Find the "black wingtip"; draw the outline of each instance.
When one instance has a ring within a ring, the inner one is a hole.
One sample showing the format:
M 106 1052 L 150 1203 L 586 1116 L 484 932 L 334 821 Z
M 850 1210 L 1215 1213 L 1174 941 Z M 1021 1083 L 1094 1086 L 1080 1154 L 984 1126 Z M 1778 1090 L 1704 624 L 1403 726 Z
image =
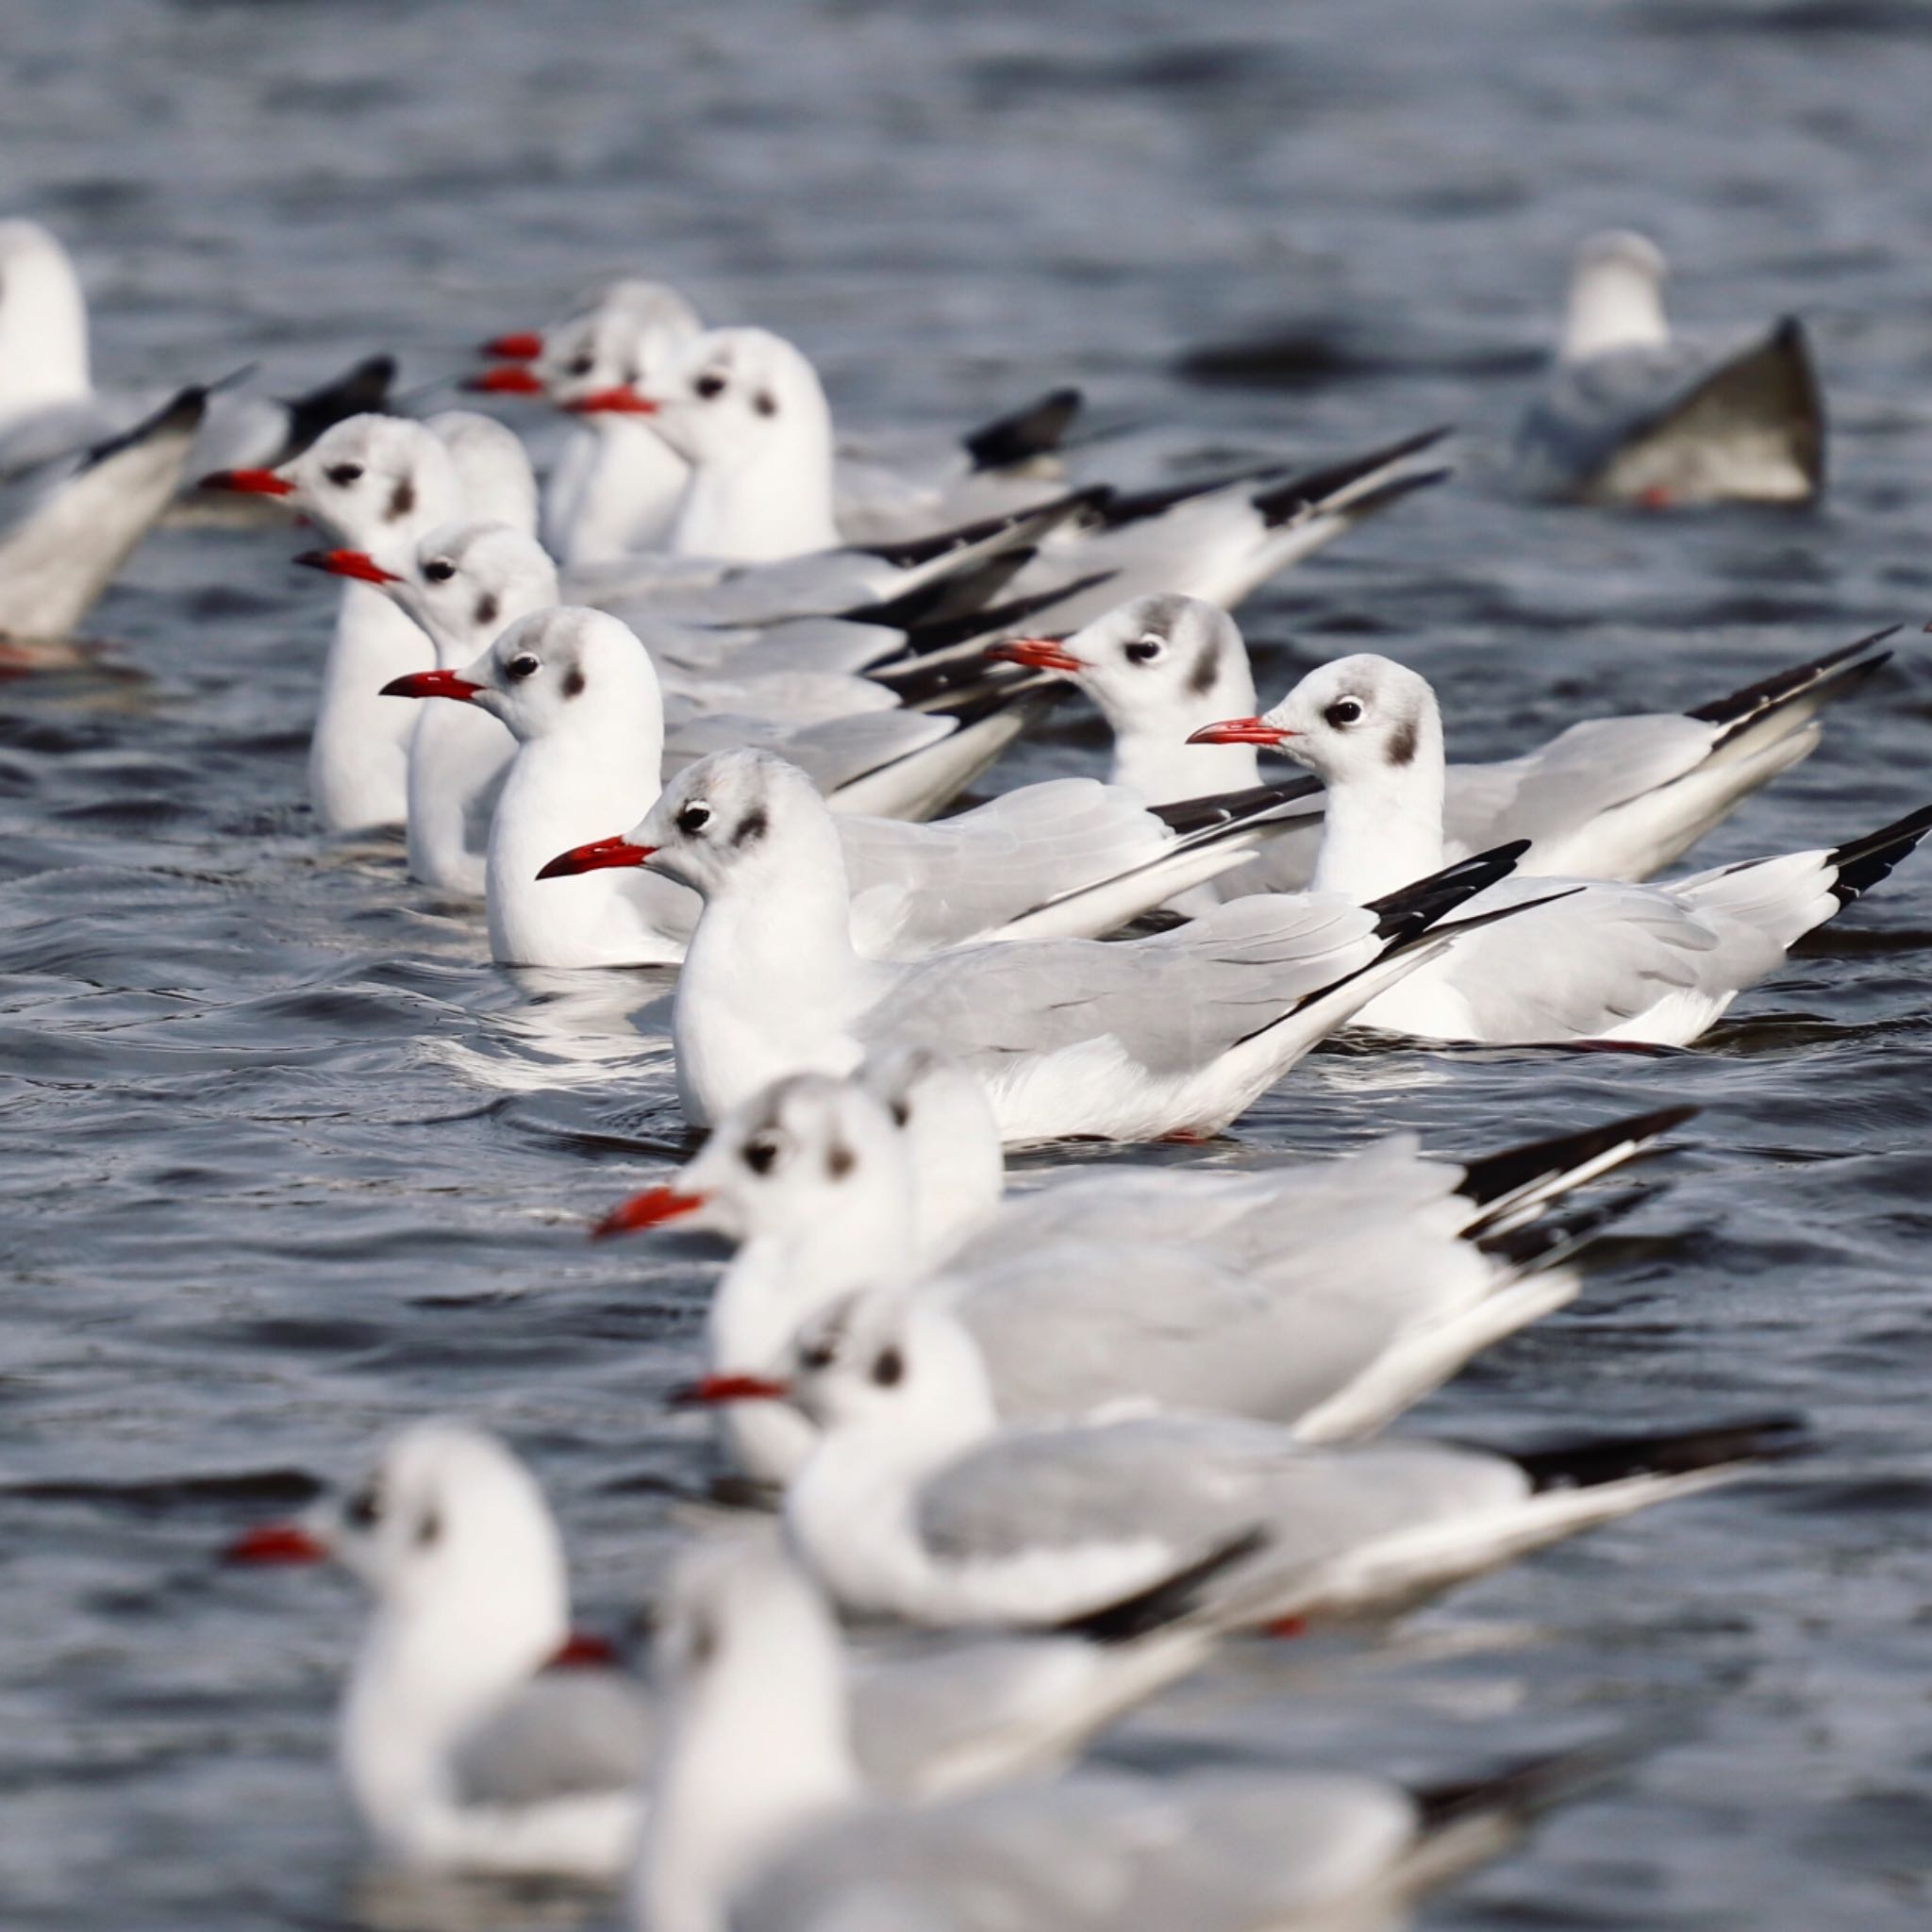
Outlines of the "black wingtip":
M 1774 707 L 1809 691 L 1825 680 L 1826 675 L 1840 666 L 1849 666 L 1854 675 L 1865 675 L 1889 659 L 1890 653 L 1866 658 L 1876 646 L 1897 634 L 1903 625 L 1893 625 L 1806 662 L 1787 668 L 1686 712 L 1687 717 L 1724 726 L 1754 719 Z
M 1416 1806 L 1424 1834 L 1434 1836 L 1480 1819 L 1493 1818 L 1507 1824 L 1525 1824 L 1541 1813 L 1616 1774 L 1629 1764 L 1635 1753 L 1628 1746 L 1600 1745 L 1544 1755 L 1519 1761 L 1495 1774 L 1474 1779 L 1412 1788 L 1409 1795 Z
M 1435 874 L 1367 904 L 1366 909 L 1377 914 L 1376 936 L 1392 941 L 1411 939 L 1430 929 L 1448 913 L 1509 874 L 1532 841 L 1519 839 L 1443 868 Z
M 971 619 L 1038 554 L 1030 547 L 1020 546 L 941 575 L 890 599 L 837 613 L 843 621 L 880 626 L 908 634 L 921 626 Z
M 1831 889 L 1841 906 L 1848 904 L 1888 876 L 1899 862 L 1914 849 L 1932 828 L 1932 805 L 1836 849 L 1828 858 L 1837 874 Z
M 1031 541 L 1074 516 L 1104 506 L 1111 491 L 1104 485 L 1065 493 L 1049 501 L 944 530 L 922 539 L 855 547 L 862 555 L 869 555 L 896 569 L 912 569 L 940 559 L 955 551 L 967 549 L 1011 533 L 1016 543 Z
M 1130 1641 L 1178 1622 L 1198 1608 L 1205 1586 L 1263 1550 L 1270 1541 L 1266 1532 L 1257 1527 L 1217 1547 L 1202 1558 L 1172 1574 L 1150 1588 L 1056 1626 L 1061 1634 L 1079 1636 L 1093 1643 L 1112 1645 Z
M 1789 1413 L 1701 1427 L 1695 1430 L 1586 1439 L 1509 1456 L 1530 1478 L 1536 1491 L 1591 1488 L 1643 1475 L 1670 1476 L 1739 1464 L 1786 1459 L 1808 1452 L 1816 1445 L 1804 1418 Z
M 87 467 L 96 466 L 159 436 L 190 434 L 201 425 L 210 391 L 208 385 L 191 385 L 178 390 L 161 406 L 127 428 L 91 446 L 86 458 Z
M 1655 1187 L 1634 1186 L 1585 1207 L 1479 1237 L 1474 1244 L 1484 1255 L 1524 1273 L 1564 1259 L 1660 1193 Z
M 960 439 L 975 471 L 990 471 L 1015 467 L 1058 450 L 1084 404 L 1083 392 L 1076 387 L 1058 388 Z
M 1250 819 L 1274 808 L 1321 795 L 1325 788 L 1319 776 L 1302 775 L 1276 784 L 1257 786 L 1146 808 L 1176 833 L 1183 836 Z M 1317 814 L 1295 815 L 1311 819 Z
M 916 661 L 997 634 L 1007 634 L 1070 597 L 1099 586 L 1115 574 L 1104 571 L 1077 579 L 1074 583 L 995 605 L 980 605 L 958 614 L 927 619 L 900 626 L 906 632 L 905 663 L 888 662 L 867 675 L 895 690 L 895 678 L 915 675 L 926 668 Z M 1012 567 L 1006 572 L 1008 577 L 1037 554 L 1030 549 L 1003 553 L 991 563 Z M 846 613 L 855 621 L 872 621 L 857 613 Z
M 1452 433 L 1453 425 L 1441 425 L 1377 449 L 1300 475 L 1257 494 L 1251 501 L 1271 528 L 1308 511 L 1319 509 L 1326 500 L 1358 483 L 1379 470 L 1428 449 Z
M 961 731 L 987 719 L 1009 710 L 1022 710 L 1028 722 L 1044 714 L 1072 694 L 1072 687 L 1055 676 L 1024 675 L 1011 679 L 988 681 L 958 696 L 926 706 L 926 715 L 953 718 L 957 729 Z
M 355 415 L 382 411 L 388 404 L 398 369 L 395 358 L 385 353 L 366 358 L 329 381 L 285 402 L 289 419 L 282 448 L 272 467 L 290 460 L 307 449 L 331 426 Z
M 1624 1144 L 1639 1145 L 1657 1139 L 1698 1115 L 1698 1107 L 1680 1104 L 1621 1119 L 1598 1126 L 1518 1144 L 1466 1163 L 1457 1192 L 1481 1208 L 1514 1194 L 1536 1180 L 1586 1167 Z

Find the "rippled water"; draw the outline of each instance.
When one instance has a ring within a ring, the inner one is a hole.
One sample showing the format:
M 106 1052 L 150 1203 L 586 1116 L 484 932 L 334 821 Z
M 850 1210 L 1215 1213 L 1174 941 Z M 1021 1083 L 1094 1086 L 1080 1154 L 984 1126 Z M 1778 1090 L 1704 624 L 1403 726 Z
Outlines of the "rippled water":
M 1446 419 L 1465 426 L 1464 471 L 1250 606 L 1274 690 L 1302 659 L 1367 644 L 1410 658 L 1435 678 L 1465 756 L 1520 749 L 1576 714 L 1690 705 L 1883 624 L 1907 621 L 1899 665 L 1833 725 L 1822 753 L 1710 841 L 1711 861 L 1856 833 L 1928 795 L 1924 483 L 1932 474 L 1932 176 L 1922 166 L 1932 19 L 1904 0 L 1421 9 L 1391 0 L 998 9 L 714 2 L 675 15 L 597 0 L 529 8 L 11 2 L 1 44 L 0 208 L 41 214 L 76 244 L 96 299 L 102 374 L 160 382 L 258 358 L 290 388 L 380 345 L 426 380 L 485 330 L 534 320 L 600 270 L 644 265 L 807 343 L 847 414 L 961 421 L 1072 376 L 1105 420 L 1319 456 Z M 658 1404 L 690 1358 L 708 1262 L 581 1241 L 582 1224 L 680 1143 L 653 978 L 512 974 L 487 963 L 479 923 L 425 902 L 391 847 L 325 847 L 302 805 L 302 748 L 330 599 L 275 536 L 167 533 L 97 613 L 98 657 L 0 690 L 0 1168 L 9 1257 L 0 1298 L 0 1896 L 9 1927 L 422 1924 L 425 1901 L 366 1892 L 329 1764 L 330 1705 L 358 1607 L 340 1580 L 222 1574 L 209 1555 L 239 1524 L 296 1502 L 406 1417 L 457 1408 L 509 1433 L 556 1495 L 592 1609 L 634 1602 L 708 1470 L 699 1435 Z M 1482 1435 L 1803 1407 L 1827 1447 L 1792 1472 L 1649 1517 L 1481 1584 L 1420 1622 L 1436 1654 L 1329 1678 L 1280 1649 L 1241 1657 L 1163 1704 L 1131 1733 L 1158 1757 L 1214 1743 L 1450 1775 L 1527 1747 L 1618 1731 L 1646 1740 L 1634 1770 L 1429 1911 L 1436 1927 L 1892 1928 L 1925 1922 L 1932 1824 L 1929 1332 L 1917 1246 L 1927 1227 L 1932 874 L 1923 860 L 1813 943 L 1694 1056 L 1325 1054 L 1206 1158 L 1340 1149 L 1400 1125 L 1457 1150 L 1681 1099 L 1707 1109 L 1662 1197 L 1612 1246 L 1579 1306 L 1498 1352 L 1423 1413 L 1428 1425 Z M 1822 513 L 1659 520 L 1524 511 L 1491 486 L 1574 236 L 1611 221 L 1650 228 L 1679 261 L 1678 308 L 1707 323 L 1801 309 L 1816 325 L 1835 422 L 1833 496 Z M 1191 380 L 1186 350 L 1267 336 L 1263 387 Z M 1076 710 L 1008 775 L 1093 769 L 1100 746 Z M 456 1917 L 548 1924 L 557 1900 L 463 1898 Z

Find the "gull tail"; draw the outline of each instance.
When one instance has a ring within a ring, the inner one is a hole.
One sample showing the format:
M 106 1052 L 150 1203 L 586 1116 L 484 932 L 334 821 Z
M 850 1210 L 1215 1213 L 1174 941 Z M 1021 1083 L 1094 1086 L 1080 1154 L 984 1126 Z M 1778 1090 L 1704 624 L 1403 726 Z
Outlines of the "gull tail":
M 1889 875 L 1897 864 L 1913 850 L 1932 828 L 1932 807 L 1924 807 L 1886 826 L 1833 850 L 1826 859 L 1837 874 L 1830 889 L 1841 907 L 1848 904 Z
M 1892 653 L 1874 648 L 1896 634 L 1900 625 L 1892 625 L 1812 659 L 1783 670 L 1689 711 L 1691 718 L 1727 727 L 1713 750 L 1734 745 L 1748 733 L 1755 739 L 1760 723 L 1776 715 L 1781 736 L 1798 728 L 1826 704 L 1861 684 L 1891 658 Z
M 1122 1644 L 1194 1619 L 1202 1612 L 1208 1587 L 1267 1547 L 1269 1538 L 1264 1529 L 1255 1528 L 1230 1540 L 1153 1585 L 1119 1601 L 1054 1626 L 1060 1634 L 1074 1635 L 1102 1645 Z

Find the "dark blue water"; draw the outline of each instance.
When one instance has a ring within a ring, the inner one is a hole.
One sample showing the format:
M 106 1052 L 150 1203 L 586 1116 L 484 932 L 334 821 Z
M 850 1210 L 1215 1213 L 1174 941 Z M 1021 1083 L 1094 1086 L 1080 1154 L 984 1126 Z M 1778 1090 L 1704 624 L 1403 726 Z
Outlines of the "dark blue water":
M 1932 15 L 1902 3 L 1416 8 L 1391 0 L 1004 9 L 727 1 L 675 12 L 589 0 L 533 7 L 11 2 L 0 42 L 0 207 L 53 222 L 83 258 L 105 378 L 166 382 L 257 360 L 290 389 L 380 346 L 426 381 L 488 330 L 539 320 L 597 273 L 641 267 L 802 341 L 848 416 L 960 422 L 1074 378 L 1104 419 L 1318 457 L 1449 419 L 1464 425 L 1463 472 L 1251 604 L 1248 627 L 1309 658 L 1373 646 L 1436 678 L 1461 754 L 1519 750 L 1577 714 L 1691 705 L 1888 622 L 1907 622 L 1897 667 L 1834 724 L 1823 751 L 1710 841 L 1709 859 L 1835 841 L 1932 795 L 1925 490 L 1932 474 L 1932 175 L 1924 167 Z M 262 534 L 179 531 L 156 539 L 96 616 L 90 661 L 0 686 L 0 1179 L 8 1236 L 0 1307 L 0 1917 L 9 1926 L 171 1928 L 557 1923 L 558 1901 L 369 1893 L 330 1767 L 330 1707 L 359 1608 L 338 1579 L 223 1574 L 210 1555 L 237 1525 L 298 1502 L 404 1419 L 455 1409 L 508 1433 L 558 1501 L 589 1607 L 620 1610 L 648 1591 L 705 1453 L 658 1401 L 691 1360 L 704 1264 L 582 1241 L 584 1220 L 659 1168 L 680 1135 L 649 978 L 511 974 L 488 964 L 479 922 L 425 904 L 390 846 L 326 847 L 303 805 L 302 753 L 330 595 Z M 1932 869 L 1918 864 L 1812 943 L 1694 1056 L 1329 1055 L 1311 1061 L 1209 1158 L 1330 1151 L 1405 1125 L 1455 1151 L 1681 1099 L 1707 1112 L 1575 1308 L 1498 1352 L 1423 1413 L 1432 1427 L 1505 1436 L 1802 1406 L 1827 1445 L 1804 1467 L 1642 1520 L 1470 1589 L 1420 1622 L 1437 1655 L 1314 1682 L 1285 1650 L 1238 1657 L 1136 1727 L 1155 1756 L 1213 1743 L 1451 1776 L 1529 1746 L 1618 1733 L 1642 1740 L 1633 1770 L 1429 1911 L 1433 1926 L 1876 1932 L 1924 1924 L 1932 1894 L 1931 1340 L 1921 1256 L 1932 1193 Z M 1491 486 L 1576 235 L 1611 222 L 1648 228 L 1678 261 L 1677 308 L 1707 324 L 1801 310 L 1815 326 L 1834 414 L 1834 492 L 1820 514 L 1651 520 L 1524 510 Z M 1190 349 L 1284 338 L 1266 387 L 1202 383 L 1176 372 Z M 1099 741 L 1074 717 L 1005 775 L 1095 769 Z

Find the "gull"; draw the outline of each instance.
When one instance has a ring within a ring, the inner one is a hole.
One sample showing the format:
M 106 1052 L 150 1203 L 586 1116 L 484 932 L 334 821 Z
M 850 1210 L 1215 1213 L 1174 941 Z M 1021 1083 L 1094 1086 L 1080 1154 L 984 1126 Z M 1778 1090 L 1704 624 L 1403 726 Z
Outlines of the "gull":
M 610 285 L 594 304 L 535 337 L 533 356 L 472 376 L 463 387 L 483 392 L 546 396 L 577 422 L 552 472 L 545 493 L 541 526 L 546 548 L 567 568 L 606 563 L 663 544 L 689 481 L 688 465 L 649 426 L 636 404 L 637 392 L 702 328 L 697 313 L 685 297 L 666 284 L 636 278 Z
M 463 519 L 473 491 L 480 508 L 500 517 L 531 516 L 535 498 L 520 446 L 508 430 L 470 412 L 456 411 L 421 423 L 382 415 L 359 415 L 336 425 L 292 461 L 276 469 L 241 468 L 205 478 L 208 487 L 279 499 L 326 530 L 341 545 L 366 554 L 403 551 L 434 530 Z M 325 669 L 308 764 L 310 799 L 326 830 L 340 834 L 408 823 L 409 768 L 418 716 L 381 698 L 382 686 L 400 674 L 433 666 L 436 653 L 428 635 L 372 582 L 346 580 Z M 465 848 L 463 826 L 476 788 L 489 786 L 501 765 L 502 746 L 491 738 L 458 727 L 457 745 L 440 741 L 441 724 L 425 748 L 439 773 L 457 765 L 471 771 L 471 782 L 456 790 L 437 789 L 438 812 L 417 829 L 409 855 L 412 873 L 449 891 L 468 891 L 469 868 L 449 861 Z
M 908 965 L 864 959 L 853 946 L 854 881 L 835 820 L 802 772 L 763 751 L 715 753 L 674 778 L 635 832 L 603 852 L 600 863 L 642 865 L 698 892 L 705 902 L 677 984 L 673 1021 L 679 1092 L 688 1119 L 704 1125 L 788 1072 L 848 1073 L 872 1046 L 896 1040 L 956 1053 L 986 1076 L 1006 1140 L 1084 1135 L 1122 1140 L 1219 1131 L 1323 1037 L 1457 936 L 1435 924 L 1482 885 L 1507 874 L 1513 852 L 1488 855 L 1367 907 L 1262 896 L 1235 902 L 1173 932 L 1122 944 L 1039 937 L 1067 931 L 1065 900 L 1007 924 L 1004 944 L 957 946 Z M 569 852 L 552 862 L 557 872 L 575 872 L 589 855 Z
M 845 1611 L 949 1627 L 1057 1624 L 1247 1536 L 1251 1548 L 1204 1590 L 1201 1613 L 1231 1628 L 1386 1611 L 1565 1537 L 1666 1499 L 1698 1491 L 1797 1445 L 1801 1431 L 1785 1417 L 1639 1438 L 1591 1437 L 1527 1454 L 1393 1437 L 1343 1447 L 1308 1446 L 1289 1428 L 1248 1419 L 1179 1412 L 1002 1426 L 982 1353 L 958 1317 L 936 1298 L 887 1288 L 865 1291 L 812 1316 L 795 1338 L 782 1376 L 732 1378 L 712 1400 L 791 1402 L 820 1426 L 820 1441 L 782 1502 L 788 1538 L 821 1585 Z
M 56 235 L 35 221 L 15 219 L 0 222 L 0 475 L 68 452 L 124 439 L 182 398 L 99 391 L 93 385 L 86 297 L 73 261 Z M 306 394 L 283 401 L 207 390 L 205 409 L 179 473 L 192 480 L 216 467 L 285 462 L 336 421 L 382 405 L 394 375 L 393 358 L 375 355 Z
M 341 1505 L 326 1505 L 297 1524 L 259 1525 L 231 1547 L 230 1560 L 256 1563 L 341 1562 L 371 1591 L 375 1607 L 352 1666 L 339 1717 L 339 1759 L 355 1809 L 388 1859 L 417 1868 L 609 1876 L 625 1868 L 641 1820 L 638 1785 L 654 1730 L 648 1701 L 617 1671 L 546 1668 L 570 1643 L 568 1577 L 560 1536 L 540 1488 L 526 1468 L 495 1438 L 458 1423 L 431 1420 L 402 1431 Z
M 663 877 L 640 876 L 622 840 L 583 841 L 586 833 L 643 817 L 659 793 L 663 712 L 653 660 L 633 632 L 608 614 L 561 605 L 535 609 L 496 629 L 507 610 L 492 610 L 488 629 L 494 641 L 461 670 L 406 675 L 384 688 L 391 696 L 457 700 L 500 720 L 518 745 L 490 818 L 484 889 L 493 958 L 505 963 L 565 968 L 674 963 L 682 958 L 700 907 L 691 891 Z M 1070 779 L 1026 788 L 939 825 L 916 826 L 844 811 L 836 821 L 842 853 L 858 888 L 851 911 L 853 942 L 869 957 L 910 957 L 1028 922 L 1106 931 L 1157 904 L 1172 882 L 1202 878 L 1241 859 L 1269 830 L 1267 796 L 1223 810 L 1207 808 L 1182 827 L 1091 780 Z M 476 545 L 436 547 L 419 564 L 426 584 L 447 563 L 446 591 L 459 582 Z M 864 718 L 792 733 L 790 743 L 838 752 Z M 845 793 L 870 792 L 873 774 L 860 770 Z M 457 625 L 472 591 L 455 594 Z M 576 840 L 566 861 L 558 848 Z
M 1512 1043 L 1612 1041 L 1687 1046 L 1714 1024 L 1741 991 L 1778 969 L 1791 945 L 1885 877 L 1932 827 L 1931 807 L 1839 847 L 1750 860 L 1656 885 L 1570 879 L 1567 894 L 1540 908 L 1500 945 L 1490 929 L 1359 1009 L 1357 1024 L 1418 1037 Z M 1262 719 L 1234 721 L 1234 729 L 1280 747 L 1324 781 L 1327 804 L 1312 891 L 1362 899 L 1443 861 L 1444 740 L 1434 693 L 1424 678 L 1386 658 L 1363 653 L 1313 671 Z M 1497 909 L 1557 881 L 1504 882 L 1475 902 L 1478 910 Z
M 1778 503 L 1807 503 L 1822 491 L 1824 475 L 1824 408 L 1806 331 L 1796 317 L 1783 317 L 1769 333 L 1712 346 L 1673 338 L 1663 308 L 1664 257 L 1643 236 L 1613 230 L 1588 238 L 1575 256 L 1563 341 L 1550 380 L 1518 431 L 1516 458 L 1520 485 L 1537 496 L 1590 503 L 1635 503 L 1654 508 L 1735 500 Z
M 1890 656 L 1878 648 L 1893 626 L 1685 711 L 1583 720 L 1520 758 L 1479 764 L 1451 762 L 1445 771 L 1444 852 L 1453 858 L 1519 838 L 1531 841 L 1516 873 L 1641 880 L 1674 861 L 1760 788 L 1807 757 L 1819 742 L 1823 708 L 1861 687 Z M 1110 779 L 1155 803 L 1257 783 L 1258 748 L 1275 741 L 1257 710 L 1251 667 L 1241 632 L 1226 612 L 1201 600 L 1160 594 L 1128 601 L 1070 637 L 1010 639 L 992 646 L 990 657 L 1070 678 L 1095 702 L 1114 733 Z M 1304 888 L 1312 874 L 1321 835 L 1319 787 L 1297 808 L 1307 822 L 1209 890 L 1224 897 L 1246 890 Z
M 1553 1201 L 1641 1152 L 1688 1113 L 1671 1109 L 1460 1165 L 1423 1159 L 1412 1137 L 1397 1137 L 1342 1160 L 1258 1175 L 1124 1169 L 1043 1189 L 938 1262 L 944 1274 L 922 1275 L 928 1198 L 910 1158 L 912 1133 L 862 1081 L 886 1079 L 922 1116 L 925 1141 L 947 1139 L 944 1087 L 972 1077 L 908 1052 L 845 1080 L 807 1074 L 784 1078 L 722 1121 L 701 1153 L 666 1183 L 632 1199 L 599 1224 L 604 1233 L 666 1224 L 722 1233 L 739 1248 L 709 1300 L 700 1398 L 735 1376 L 774 1374 L 800 1324 L 852 1291 L 877 1283 L 915 1283 L 958 1315 L 979 1347 L 1003 1423 L 1159 1407 L 1282 1422 L 1307 1441 L 1366 1434 L 1441 1385 L 1474 1354 L 1573 1299 L 1580 1280 L 1563 1262 L 1632 1199 L 1563 1222 L 1529 1226 Z M 780 1485 L 796 1474 L 816 1439 L 809 1420 L 790 1407 L 752 1403 L 722 1411 L 726 1450 L 753 1479 Z M 999 1166 L 997 1129 L 981 1096 L 966 1164 Z
M 1582 1780 L 1580 1754 L 1432 1794 L 1360 1774 L 1269 1766 L 1181 1771 L 1158 1779 L 1095 1769 L 919 1807 L 866 1791 L 839 1630 L 816 1591 L 769 1541 L 720 1541 L 694 1550 L 675 1569 L 655 1657 L 666 1688 L 666 1730 L 631 1897 L 639 1932 L 1282 1932 L 1392 1924 L 1404 1903 L 1502 1848 L 1533 1812 Z
M 352 1801 L 368 1833 L 390 1860 L 413 1867 L 617 1880 L 630 1866 L 644 1816 L 645 1783 L 663 1725 L 650 1689 L 569 1624 L 568 1574 L 557 1524 L 533 1474 L 500 1439 L 462 1423 L 441 1419 L 412 1424 L 388 1442 L 350 1494 L 294 1522 L 258 1524 L 230 1545 L 228 1561 L 247 1565 L 341 1564 L 371 1592 L 375 1607 L 353 1663 L 339 1716 L 339 1757 Z M 865 1783 L 906 1801 L 926 1801 L 1057 1767 L 1097 1729 L 1196 1668 L 1212 1653 L 1214 1637 L 1192 1617 L 1200 1591 L 1218 1565 L 1194 1566 L 1061 1631 L 919 1644 L 874 1644 L 851 1657 L 855 1750 Z
M 691 465 L 691 479 L 674 531 L 674 547 L 689 557 L 773 563 L 837 553 L 846 541 L 837 524 L 830 412 L 810 364 L 791 343 L 763 330 L 713 330 L 691 341 L 672 379 L 647 395 L 649 424 Z M 1016 582 L 1024 591 L 1056 587 L 1073 574 L 1111 573 L 1112 581 L 1070 600 L 1065 621 L 1078 624 L 1138 590 L 1178 589 L 1229 604 L 1379 509 L 1446 473 L 1414 473 L 1407 464 L 1446 432 L 1434 431 L 1285 481 L 1278 473 L 1088 502 L 1086 517 L 1062 528 L 1051 546 Z

